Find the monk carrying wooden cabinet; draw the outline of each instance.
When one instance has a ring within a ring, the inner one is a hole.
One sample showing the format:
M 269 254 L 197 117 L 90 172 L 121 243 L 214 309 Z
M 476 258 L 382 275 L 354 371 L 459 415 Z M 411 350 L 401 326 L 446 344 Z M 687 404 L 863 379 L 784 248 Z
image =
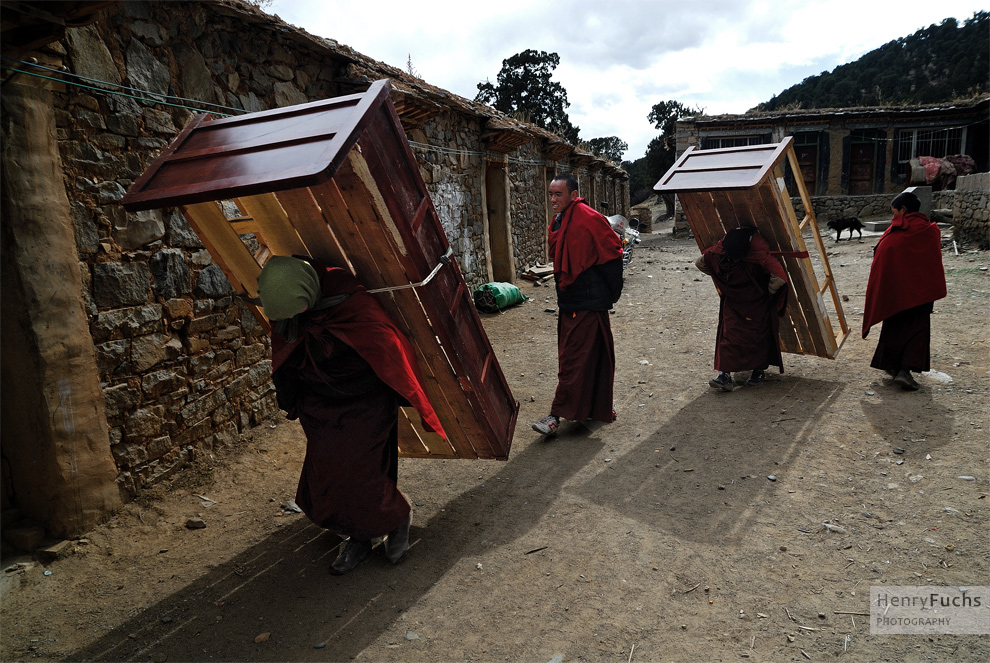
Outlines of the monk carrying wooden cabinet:
M 272 330 L 272 307 L 279 309 L 280 328 L 273 337 L 273 362 L 307 370 L 308 390 L 326 374 L 323 362 L 338 354 L 332 369 L 351 377 L 351 391 L 376 380 L 384 384 L 387 398 L 400 398 L 395 429 L 380 422 L 383 453 L 422 458 L 507 459 L 519 406 L 512 396 L 450 248 L 389 95 L 391 85 L 387 80 L 374 82 L 365 93 L 228 118 L 197 115 L 131 187 L 122 202 L 128 211 L 177 206 L 236 290 L 266 328 Z M 325 520 L 313 505 L 311 517 L 361 541 L 388 534 L 387 556 L 396 561 L 405 551 L 409 521 L 397 521 L 407 510 L 395 507 L 373 528 L 339 525 L 339 513 Z M 370 336 L 408 364 L 400 377 L 368 360 L 369 351 L 345 331 L 349 298 L 375 303 L 361 311 L 360 325 L 380 326 Z M 273 280 L 291 285 L 294 303 L 285 309 L 283 299 L 259 288 L 259 277 L 270 262 Z M 362 550 L 344 546 L 334 572 L 346 572 L 360 562 Z M 294 355 L 299 341 L 289 341 L 293 318 L 296 334 L 317 338 L 304 358 Z M 252 254 L 239 235 L 253 233 L 261 247 Z M 303 476 L 300 485 L 312 499 L 316 478 Z M 294 265 L 293 277 L 277 276 L 277 263 Z M 285 260 L 296 260 L 312 269 L 311 273 Z M 336 305 L 322 301 L 346 294 Z M 395 504 L 406 501 L 396 489 Z

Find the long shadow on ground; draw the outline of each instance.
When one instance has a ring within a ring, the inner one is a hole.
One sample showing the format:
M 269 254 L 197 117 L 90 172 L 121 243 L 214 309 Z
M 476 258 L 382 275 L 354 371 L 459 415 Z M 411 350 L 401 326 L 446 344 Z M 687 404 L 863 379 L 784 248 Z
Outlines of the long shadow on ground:
M 533 443 L 509 460 L 500 475 L 506 481 L 477 486 L 457 497 L 424 527 L 413 526 L 411 537 L 415 545 L 399 565 L 388 564 L 380 549 L 354 572 L 341 578 L 329 575 L 327 568 L 336 554 L 339 538 L 310 524 L 302 517 L 244 553 L 200 577 L 184 589 L 167 597 L 90 645 L 72 654 L 70 660 L 235 661 L 264 661 L 348 660 L 362 651 L 438 582 L 461 558 L 481 551 L 484 547 L 509 544 L 536 524 L 569 478 L 587 464 L 602 449 L 602 443 L 586 434 L 570 435 L 568 453 L 548 460 L 540 444 Z M 259 644 L 254 641 L 263 633 L 271 634 Z
M 675 414 L 666 424 L 609 465 L 609 470 L 600 473 L 575 490 L 577 495 L 683 539 L 710 545 L 731 545 L 740 543 L 760 509 L 754 508 L 776 485 L 774 480 L 787 475 L 790 467 L 841 392 L 845 384 L 804 378 L 785 377 L 754 388 L 738 388 L 732 393 L 712 392 L 703 394 Z

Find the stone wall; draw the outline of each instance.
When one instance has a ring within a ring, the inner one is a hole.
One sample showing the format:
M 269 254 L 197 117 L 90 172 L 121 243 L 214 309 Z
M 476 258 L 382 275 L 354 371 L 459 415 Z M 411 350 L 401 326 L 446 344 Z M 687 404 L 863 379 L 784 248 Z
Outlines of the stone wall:
M 313 37 L 234 0 L 212 2 L 127 2 L 111 4 L 94 25 L 67 30 L 67 37 L 36 51 L 38 61 L 54 72 L 64 72 L 67 84 L 55 83 L 53 110 L 60 162 L 52 166 L 63 175 L 82 275 L 82 296 L 96 357 L 95 371 L 106 402 L 108 440 L 118 472 L 117 484 L 124 499 L 210 450 L 236 441 L 241 430 L 258 424 L 277 410 L 270 378 L 270 343 L 252 314 L 234 297 L 229 283 L 179 212 L 171 208 L 130 214 L 118 204 L 125 190 L 198 111 L 221 116 L 285 106 L 362 91 L 372 79 L 391 78 L 399 95 L 417 91 L 413 110 L 434 109 L 427 119 L 413 117 L 406 128 L 430 194 L 466 280 L 472 288 L 489 280 L 485 209 L 486 123 L 493 118 L 529 139 L 508 155 L 513 259 L 517 272 L 545 259 L 546 199 L 542 152 L 547 133 L 436 88 L 334 42 Z M 86 77 L 89 88 L 73 85 L 74 76 Z M 242 237 L 251 249 L 258 247 L 250 235 Z M 5 445 L 31 443 L 4 437 Z
M 105 398 L 109 440 L 118 471 L 118 484 L 125 497 L 171 473 L 196 456 L 235 441 L 239 432 L 264 420 L 277 409 L 271 384 L 268 339 L 251 313 L 237 302 L 226 278 L 176 209 L 128 213 L 118 203 L 128 186 L 193 115 L 189 109 L 68 86 L 55 99 L 59 148 L 84 276 L 84 297 Z M 236 16 L 217 13 L 198 3 L 131 3 L 115 4 L 96 25 L 67 31 L 64 61 L 70 72 L 101 81 L 231 107 L 226 113 L 298 103 L 341 93 L 325 73 L 335 70 L 329 61 L 322 64 L 270 33 L 251 40 L 247 26 Z
M 508 161 L 508 170 L 512 195 L 510 212 L 512 221 L 512 229 L 514 258 L 517 274 L 538 263 L 547 263 L 546 234 L 549 210 L 545 176 L 547 165 L 554 167 L 552 161 L 548 164 L 543 161 L 540 146 L 534 142 L 519 148 Z
M 983 250 L 990 249 L 990 172 L 958 177 L 951 207 L 953 212 L 952 219 L 955 239 L 961 243 L 972 244 Z
M 854 216 L 862 219 L 878 217 L 889 217 L 892 194 L 880 194 L 876 195 L 848 196 L 812 196 L 811 200 L 816 219 L 819 224 L 823 225 L 830 221 L 843 217 Z M 802 218 L 805 214 L 803 202 L 800 197 L 793 197 L 791 200 L 798 218 Z
M 466 282 L 472 289 L 488 281 L 484 231 L 484 212 L 485 164 L 478 120 L 447 111 L 410 133 L 415 154 L 435 208 Z

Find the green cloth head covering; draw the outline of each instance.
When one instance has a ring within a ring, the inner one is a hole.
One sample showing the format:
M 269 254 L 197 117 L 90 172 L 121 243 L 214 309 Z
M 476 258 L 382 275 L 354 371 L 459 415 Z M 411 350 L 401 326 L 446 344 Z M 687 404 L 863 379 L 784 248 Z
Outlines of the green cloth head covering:
M 275 255 L 268 259 L 258 278 L 259 293 L 266 317 L 272 320 L 288 319 L 314 306 L 320 297 L 320 281 L 316 270 L 306 261 L 292 257 Z

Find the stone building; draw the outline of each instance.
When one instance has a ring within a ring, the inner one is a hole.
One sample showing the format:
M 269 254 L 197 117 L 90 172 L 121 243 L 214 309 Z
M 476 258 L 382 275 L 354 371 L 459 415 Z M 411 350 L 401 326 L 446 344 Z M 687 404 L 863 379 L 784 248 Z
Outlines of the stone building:
M 792 137 L 805 184 L 811 196 L 860 195 L 897 193 L 907 185 L 911 159 L 921 156 L 969 155 L 976 161 L 976 172 L 988 172 L 990 166 L 990 99 L 929 106 L 804 110 L 750 113 L 743 115 L 697 116 L 677 122 L 677 150 L 680 154 L 691 145 L 706 149 L 781 142 L 786 135 Z
M 212 449 L 236 443 L 240 432 L 263 421 L 277 410 L 270 381 L 270 343 L 251 314 L 233 298 L 229 283 L 176 209 L 128 214 L 118 203 L 127 188 L 197 112 L 233 115 L 364 91 L 373 80 L 391 79 L 395 105 L 457 259 L 470 288 L 492 280 L 513 281 L 519 272 L 546 259 L 547 181 L 555 172 L 574 171 L 587 198 L 598 206 L 607 201 L 611 213 L 629 213 L 628 175 L 544 130 L 438 88 L 336 42 L 309 34 L 238 0 L 23 3 L 3 4 L 2 173 L 2 391 L 2 502 L 6 526 L 20 512 L 62 538 L 81 534 L 140 491 Z
M 796 157 L 818 221 L 822 223 L 844 216 L 884 216 L 889 214 L 889 200 L 914 182 L 910 182 L 911 160 L 921 156 L 969 155 L 976 162 L 976 173 L 990 172 L 990 98 L 928 106 L 797 110 L 753 113 L 741 115 L 695 116 L 678 121 L 676 127 L 677 153 L 682 154 L 687 148 L 710 149 L 779 142 L 789 136 L 793 138 Z M 954 210 L 953 222 L 960 237 L 969 242 L 987 228 L 986 208 L 981 209 L 971 201 L 974 194 L 945 191 L 938 198 L 937 205 Z M 788 190 L 794 195 L 793 174 L 787 166 Z M 800 215 L 803 209 L 799 198 L 793 198 Z M 675 228 L 686 225 L 675 220 Z

